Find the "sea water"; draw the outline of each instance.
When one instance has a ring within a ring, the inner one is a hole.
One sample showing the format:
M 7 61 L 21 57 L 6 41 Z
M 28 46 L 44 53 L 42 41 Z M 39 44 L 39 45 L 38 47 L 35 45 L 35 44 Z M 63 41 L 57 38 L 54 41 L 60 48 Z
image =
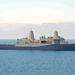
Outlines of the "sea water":
M 0 75 L 75 75 L 75 51 L 45 51 L 39 50 L 41 51 L 35 50 L 0 50 Z M 15 40 L 0 40 L 0 43 L 14 43 L 17 41 Z M 74 44 L 74 40 L 73 40 L 69 40 L 72 44 L 72 42 L 73 41 Z

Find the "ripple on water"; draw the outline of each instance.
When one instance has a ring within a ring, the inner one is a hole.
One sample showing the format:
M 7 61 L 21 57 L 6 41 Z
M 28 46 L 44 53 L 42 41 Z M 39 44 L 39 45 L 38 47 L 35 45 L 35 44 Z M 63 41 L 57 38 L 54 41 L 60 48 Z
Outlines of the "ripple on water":
M 75 52 L 73 51 L 30 51 L 24 50 L 26 51 L 21 50 L 23 51 L 19 50 L 21 51 L 15 50 L 0 50 L 0 75 L 75 75 Z

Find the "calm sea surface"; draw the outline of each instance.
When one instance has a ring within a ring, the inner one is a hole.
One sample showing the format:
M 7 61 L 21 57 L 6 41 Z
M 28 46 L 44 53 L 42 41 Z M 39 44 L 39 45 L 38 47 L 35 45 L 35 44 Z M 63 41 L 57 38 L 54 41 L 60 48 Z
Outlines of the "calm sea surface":
M 29 50 L 0 50 L 0 75 L 75 75 L 75 51 L 45 51 L 31 50 L 33 51 Z M 15 40 L 0 40 L 0 43 L 14 43 L 17 41 Z M 73 40 L 69 40 L 69 42 L 74 43 L 75 43 L 75 41 Z

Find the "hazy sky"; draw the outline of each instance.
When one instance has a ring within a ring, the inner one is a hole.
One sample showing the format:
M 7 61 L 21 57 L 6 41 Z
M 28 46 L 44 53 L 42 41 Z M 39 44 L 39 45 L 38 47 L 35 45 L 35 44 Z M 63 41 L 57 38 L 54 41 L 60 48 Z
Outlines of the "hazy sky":
M 69 22 L 67 21 L 71 22 L 75 22 L 75 0 L 0 0 L 0 24 L 4 24 L 5 22 L 5 24 L 16 23 L 31 23 L 38 24 L 48 22 Z
M 0 36 L 1 40 L 3 38 L 14 38 L 25 37 L 25 35 L 28 35 L 28 32 L 31 26 L 35 32 L 36 38 L 37 36 L 39 37 L 41 35 L 51 35 L 53 34 L 52 30 L 55 31 L 53 30 L 58 30 L 60 34 L 61 35 L 65 37 L 66 38 L 75 38 L 75 33 L 74 35 L 75 31 L 75 0 L 0 0 Z M 49 24 L 45 26 L 41 23 L 58 23 L 58 24 L 54 24 L 56 25 L 52 24 L 52 25 L 50 24 Z M 29 25 L 27 24 L 38 24 L 38 26 L 35 27 L 35 25 L 32 25 L 28 27 L 25 25 Z M 63 24 L 65 25 L 60 24 L 60 27 L 59 24 L 59 22 L 62 23 L 60 22 L 65 23 L 63 22 L 67 23 L 66 22 L 70 25 Z M 67 22 L 71 22 L 73 23 L 73 25 L 70 23 L 70 24 Z M 40 28 L 39 25 L 43 27 Z M 41 33 L 39 32 L 40 30 L 41 32 Z
M 46 23 L 38 25 L 36 24 L 4 24 L 0 25 L 0 39 L 13 39 L 22 38 L 29 37 L 29 32 L 31 27 L 34 32 L 35 38 L 37 38 L 37 40 L 40 36 L 44 35 L 43 36 L 49 37 L 47 36 L 53 36 L 54 35 L 54 31 L 58 30 L 57 31 L 59 32 L 59 36 L 64 37 L 66 39 L 75 39 L 75 22 L 73 23 Z

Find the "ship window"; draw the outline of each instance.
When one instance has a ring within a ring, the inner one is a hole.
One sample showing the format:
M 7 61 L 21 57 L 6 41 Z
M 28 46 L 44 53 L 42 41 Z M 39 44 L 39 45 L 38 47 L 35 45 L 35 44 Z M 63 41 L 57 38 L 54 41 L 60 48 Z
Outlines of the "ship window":
M 46 43 L 46 41 L 41 41 L 41 43 Z
M 50 38 L 49 36 L 48 38 Z
M 51 38 L 53 38 L 52 36 Z

